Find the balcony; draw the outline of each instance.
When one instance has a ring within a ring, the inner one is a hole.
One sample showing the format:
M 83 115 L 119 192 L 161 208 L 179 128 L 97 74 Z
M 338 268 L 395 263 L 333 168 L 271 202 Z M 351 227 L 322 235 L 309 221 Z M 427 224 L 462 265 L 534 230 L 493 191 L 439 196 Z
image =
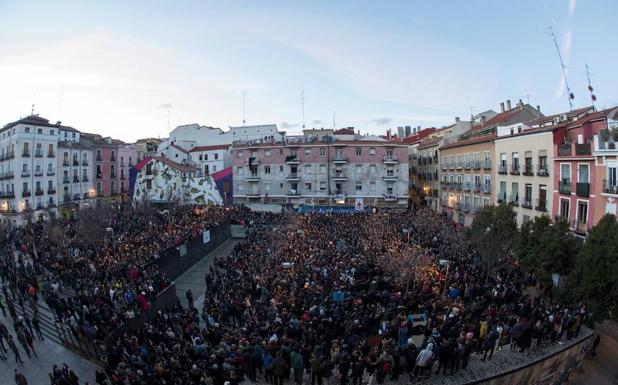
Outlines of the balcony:
M 508 204 L 512 206 L 518 207 L 519 205 L 519 200 L 518 195 L 514 195 L 516 196 L 511 196 L 509 201 Z
M 473 169 L 477 170 L 481 169 L 481 165 L 480 161 L 476 160 L 474 161 L 472 161 L 471 164 Z
M 64 160 L 63 163 L 63 167 L 68 167 L 70 164 L 68 160 Z
M 260 161 L 258 157 L 256 156 L 251 156 L 246 159 L 245 164 L 246 165 L 251 167 L 252 166 L 260 164 Z
M 41 151 L 36 151 L 34 156 L 38 158 L 42 158 L 43 156 L 43 152 Z
M 40 210 L 44 209 L 44 207 L 43 203 L 37 203 L 36 208 L 36 210 Z
M 471 169 L 471 162 L 465 162 L 464 165 L 464 169 Z
M 600 135 L 595 135 L 593 140 L 594 142 L 594 152 L 609 152 L 616 153 L 616 141 L 609 131 L 606 131 L 608 137 L 604 138 Z
M 292 196 L 292 197 L 296 196 L 300 196 L 300 192 L 297 190 L 292 189 L 290 190 L 285 194 L 288 196 Z
M 71 200 L 71 196 L 67 194 L 66 193 L 63 197 L 63 202 L 70 202 Z
M 585 235 L 587 232 L 587 223 L 583 221 L 578 220 L 574 222 L 574 232 L 581 235 Z
M 489 160 L 485 160 L 484 164 L 483 165 L 483 169 L 487 170 L 491 170 L 491 161 Z
M 384 194 L 383 197 L 384 197 L 384 201 L 391 202 L 396 201 L 397 199 L 396 195 L 394 195 Z
M 578 182 L 576 185 L 576 192 L 577 196 L 582 197 L 587 197 L 589 196 L 590 184 L 588 183 Z
M 446 170 L 448 169 L 448 165 L 443 163 L 441 166 L 442 170 Z
M 0 180 L 9 179 L 13 178 L 14 176 L 14 175 L 13 171 L 6 171 L 8 172 L 0 173 Z
M 572 148 L 571 144 L 561 144 L 563 145 L 558 145 L 558 156 L 570 156 L 572 155 L 572 151 L 571 148 Z
M 73 183 L 79 183 L 80 179 L 79 181 L 79 177 L 75 176 L 73 178 Z
M 115 162 L 116 161 L 116 157 L 115 156 L 111 156 L 110 158 L 110 162 Z
M 287 156 L 285 160 L 286 164 L 295 165 L 299 164 L 300 162 L 299 157 L 295 155 L 290 155 L 292 156 Z
M 47 190 L 48 195 L 54 195 L 56 192 L 57 191 L 53 188 Z
M 0 192 L 0 198 L 7 199 L 14 199 L 15 197 L 14 191 L 8 191 L 6 192 Z
M 387 174 L 385 175 L 383 175 L 383 179 L 389 181 L 387 180 L 394 181 L 398 179 L 398 176 L 393 172 L 387 172 Z
M 120 163 L 120 167 L 124 168 L 125 166 L 125 164 L 122 160 Z
M 30 157 L 30 153 L 29 151 L 26 151 L 22 152 L 22 157 Z
M 55 153 L 52 151 L 53 152 L 48 152 L 47 155 L 48 158 L 53 158 L 55 157 Z
M 115 173 L 111 173 L 110 175 L 110 179 L 115 179 L 116 177 Z
M 44 195 L 44 190 L 40 189 L 37 189 L 35 192 L 35 196 L 40 196 Z
M 96 156 L 96 161 L 99 162 L 103 161 L 102 160 L 102 157 L 99 155 Z
M 31 191 L 26 191 L 28 190 L 22 192 L 22 197 L 31 197 Z
M 89 163 L 88 161 L 84 159 L 81 164 L 82 166 L 86 167 L 90 164 Z
M 498 174 L 501 175 L 506 175 L 507 173 L 507 168 L 506 164 L 499 164 L 498 167 Z
M 617 185 L 615 180 L 611 181 L 603 180 L 603 193 L 607 194 L 618 195 L 618 185 Z
M 34 176 L 37 177 L 43 176 L 43 172 L 42 170 L 38 170 L 34 172 Z
M 55 171 L 53 170 L 48 170 L 46 174 L 48 176 L 53 176 L 55 175 Z
M 333 158 L 333 163 L 336 164 L 343 164 L 347 163 L 347 159 L 345 156 L 341 155 L 336 155 L 334 159 Z
M 12 159 L 15 157 L 14 154 L 14 152 L 7 152 L 7 153 L 0 156 L 0 161 L 2 161 Z
M 465 183 L 464 186 L 464 191 L 471 191 L 472 188 L 472 184 L 470 183 Z
M 474 184 L 473 187 L 473 191 L 478 193 L 479 192 L 481 191 L 481 185 L 479 184 Z
M 569 181 L 561 181 L 563 182 L 559 182 L 559 193 L 565 195 L 570 195 L 571 193 L 571 182 Z
M 81 181 L 84 182 L 88 182 L 89 179 L 87 175 L 83 175 Z
M 460 191 L 462 190 L 462 187 L 463 183 L 459 182 L 453 182 L 452 185 L 452 189 L 454 189 Z
M 247 192 L 246 196 L 250 199 L 255 199 L 260 198 L 260 192 L 258 191 L 250 191 L 252 192 Z
M 448 189 L 450 188 L 449 183 L 445 181 L 441 181 L 440 184 L 440 188 L 443 189 Z
M 506 202 L 506 192 L 504 191 L 500 192 L 499 192 L 497 196 L 497 202 L 500 203 Z
M 520 175 L 520 168 L 519 164 L 512 164 L 511 167 L 510 174 L 513 175 Z
M 591 143 L 585 143 L 581 144 L 576 144 L 575 147 L 575 154 L 579 156 L 582 156 L 591 155 Z
M 546 177 L 550 176 L 549 175 L 548 169 L 546 164 L 540 164 L 537 172 L 537 176 Z
M 21 176 L 24 177 L 30 177 L 30 172 L 28 171 L 22 171 Z
M 72 163 L 72 164 L 74 167 L 78 167 L 79 165 L 79 161 L 76 159 L 74 159 Z
M 487 194 L 491 194 L 491 185 L 483 185 L 483 189 L 482 192 Z
M 68 184 L 70 181 L 68 177 L 64 177 L 63 179 L 63 183 L 66 184 Z
M 258 182 L 260 181 L 260 177 L 258 173 L 250 173 L 246 178 L 247 182 Z
M 532 205 L 531 198 L 529 197 L 525 197 L 523 202 L 521 203 L 521 207 L 523 208 L 532 209 Z
M 96 179 L 102 179 L 102 175 L 101 173 L 97 173 L 96 175 Z M 149 175 L 153 175 L 151 174 L 146 174 Z
M 335 173 L 332 178 L 333 180 L 338 181 L 336 180 L 343 181 L 348 179 L 348 178 L 345 172 L 341 171 L 343 172 L 335 172 Z
M 56 206 L 56 204 L 53 199 L 50 198 L 50 199 L 47 204 L 48 207 L 51 208 Z
M 535 210 L 543 212 L 547 212 L 547 200 L 545 199 L 537 199 L 536 201 Z
M 385 155 L 383 159 L 383 162 L 386 164 L 394 164 L 398 162 L 398 159 L 396 155 L 392 154 L 393 155 Z
M 525 176 L 534 176 L 534 173 L 532 164 L 531 163 L 525 165 L 524 170 L 522 174 Z

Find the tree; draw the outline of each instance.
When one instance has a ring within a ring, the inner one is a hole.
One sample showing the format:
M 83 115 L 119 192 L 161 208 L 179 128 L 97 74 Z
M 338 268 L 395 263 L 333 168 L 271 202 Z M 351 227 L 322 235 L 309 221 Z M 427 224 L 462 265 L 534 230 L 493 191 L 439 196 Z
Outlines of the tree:
M 525 270 L 535 272 L 542 281 L 549 284 L 553 273 L 557 273 L 564 277 L 574 268 L 575 258 L 579 249 L 579 242 L 570 232 L 568 222 L 562 218 L 557 219 L 553 225 L 549 216 L 543 215 L 528 222 L 521 227 L 518 248 L 518 259 L 521 265 Z
M 471 226 L 466 231 L 466 237 L 470 245 L 479 255 L 483 264 L 493 266 L 504 258 L 512 255 L 517 244 L 518 232 L 516 220 L 516 215 L 511 206 L 503 203 L 498 206 L 487 206 L 478 211 Z
M 615 281 L 618 276 L 618 224 L 614 215 L 606 214 L 589 233 L 589 237 L 582 247 L 576 259 L 575 267 L 569 276 L 563 296 L 573 303 L 584 302 L 588 304 L 593 312 L 594 321 L 611 320 L 615 322 L 618 321 L 618 286 Z
M 82 242 L 99 245 L 103 243 L 107 234 L 106 229 L 110 224 L 110 220 L 112 216 L 112 210 L 101 205 L 96 205 L 98 206 L 83 208 L 76 213 L 76 237 Z

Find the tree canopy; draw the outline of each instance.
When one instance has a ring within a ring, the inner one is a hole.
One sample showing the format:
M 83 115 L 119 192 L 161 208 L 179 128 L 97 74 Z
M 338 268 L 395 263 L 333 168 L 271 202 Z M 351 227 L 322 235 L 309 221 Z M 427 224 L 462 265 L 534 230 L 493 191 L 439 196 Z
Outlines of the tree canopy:
M 516 220 L 516 215 L 511 206 L 503 203 L 497 206 L 487 206 L 478 211 L 470 227 L 466 231 L 466 238 L 474 250 L 477 250 L 483 264 L 490 265 L 495 265 L 498 261 L 502 260 L 506 257 L 513 255 L 514 250 L 517 245 L 518 231 Z

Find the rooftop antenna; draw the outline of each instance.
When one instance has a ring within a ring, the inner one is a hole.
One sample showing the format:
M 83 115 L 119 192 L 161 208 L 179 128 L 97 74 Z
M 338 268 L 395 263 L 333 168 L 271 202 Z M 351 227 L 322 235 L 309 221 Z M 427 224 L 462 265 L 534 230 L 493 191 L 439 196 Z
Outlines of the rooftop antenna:
M 336 128 L 336 114 L 337 113 L 333 112 L 333 130 L 337 129 Z
M 549 26 L 548 29 L 553 39 L 556 48 L 560 63 L 564 81 L 567 92 L 568 102 L 572 111 L 573 107 L 572 101 L 574 98 L 574 94 L 572 93 L 568 83 L 566 71 L 566 67 L 563 60 L 557 40 L 557 39 L 552 26 Z
M 33 97 L 31 108 L 31 114 L 29 115 L 34 116 L 35 106 L 36 92 L 35 94 L 34 92 Z
M 303 131 L 305 128 L 305 117 L 304 100 L 304 91 L 301 91 L 301 98 L 302 116 L 302 125 Z
M 529 89 L 526 89 L 525 92 L 526 94 L 525 95 L 527 102 L 528 106 L 530 103 L 530 97 L 533 95 L 529 94 Z
M 61 119 L 62 107 L 64 90 L 64 86 L 61 86 L 58 99 L 58 118 Z
M 588 84 L 588 89 L 590 93 L 593 106 L 597 99 L 596 94 L 595 96 L 593 92 L 594 90 L 591 84 L 590 71 L 588 64 L 585 65 Z
M 246 121 L 246 91 L 243 91 L 243 113 L 242 111 L 243 117 L 242 122 L 243 126 L 245 125 Z

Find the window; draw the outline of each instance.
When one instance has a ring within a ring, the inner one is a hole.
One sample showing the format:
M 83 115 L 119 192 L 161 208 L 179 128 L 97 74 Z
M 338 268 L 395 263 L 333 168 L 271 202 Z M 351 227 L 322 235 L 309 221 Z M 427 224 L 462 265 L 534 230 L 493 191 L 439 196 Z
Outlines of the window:
M 560 199 L 560 209 L 559 213 L 562 218 L 569 219 L 570 207 L 570 200 L 568 199 Z
M 506 170 L 507 166 L 507 154 L 505 153 L 501 153 L 500 156 L 500 170 Z
M 370 147 L 369 151 L 369 155 L 373 157 L 376 154 L 375 147 Z
M 26 192 L 28 191 L 28 182 L 23 182 L 23 191 Z
M 237 166 L 237 174 L 239 175 L 243 175 L 243 167 L 241 166 Z
M 512 155 L 512 161 L 513 171 L 519 172 L 519 153 L 517 152 L 513 152 Z
M 111 151 L 110 156 L 110 161 L 114 161 L 115 159 L 115 151 Z
M 371 164 L 369 168 L 370 174 L 375 174 L 376 172 L 376 166 L 375 164 Z
M 312 190 L 312 186 L 311 182 L 305 182 L 305 189 L 306 191 L 310 191 Z
M 29 133 L 30 131 L 30 127 L 25 127 L 25 133 Z
M 312 152 L 311 149 L 312 148 L 306 148 L 305 151 L 305 156 L 310 157 L 311 157 Z
M 505 181 L 501 181 L 500 184 L 500 188 L 497 200 L 498 202 L 498 203 L 506 201 L 506 183 Z
M 29 154 L 29 144 L 30 143 L 27 142 L 23 143 L 23 155 L 24 155 L 28 156 Z
M 204 160 L 207 161 L 208 161 L 208 154 L 206 154 L 208 153 L 204 154 Z
M 361 174 L 362 172 L 362 165 L 356 165 L 356 172 L 357 174 Z
M 491 160 L 490 151 L 484 151 L 484 159 L 485 167 L 490 167 L 491 165 Z
M 211 167 L 213 168 L 213 172 L 216 172 L 217 171 L 217 167 L 218 166 L 214 165 Z
M 530 184 L 526 184 L 525 187 L 524 201 L 524 205 L 525 205 L 529 208 L 531 207 L 532 197 L 532 185 Z
M 326 165 L 321 164 L 319 167 L 320 174 L 326 174 L 327 170 L 326 169 Z
M 362 148 L 360 147 L 356 147 L 355 150 L 356 156 L 359 157 L 362 155 Z
M 547 197 L 547 193 L 546 186 L 544 185 L 540 185 L 539 188 L 539 196 L 537 205 L 537 209 L 542 211 L 546 211 L 547 205 L 547 201 L 546 203 Z
M 322 157 L 326 156 L 326 149 L 322 147 L 319 149 L 319 153 L 320 157 Z
M 282 173 L 283 171 L 283 165 L 280 165 L 279 168 L 279 172 Z
M 214 153 L 214 159 L 217 160 L 219 159 L 218 153 Z
M 356 182 L 356 191 L 362 191 L 362 182 Z
M 101 150 L 97 150 L 97 154 L 96 159 L 97 161 L 101 161 L 102 159 L 102 155 Z M 66 160 L 66 155 L 65 158 Z M 66 152 L 65 154 L 67 154 Z
M 238 186 L 237 185 L 239 191 L 243 191 L 244 189 L 244 185 L 239 183 Z
M 376 190 L 376 182 L 372 182 L 374 181 L 370 182 L 370 191 L 375 192 Z
M 146 187 L 149 191 L 152 187 L 152 180 L 148 179 L 147 181 L 146 179 Z
M 201 161 L 203 160 L 203 157 L 201 153 L 198 158 L 200 162 Z
M 264 184 L 265 191 L 270 191 L 271 189 L 271 184 L 268 182 Z
M 581 183 L 589 183 L 589 165 L 587 164 L 579 164 L 578 167 L 578 182 Z
M 264 149 L 264 156 L 266 157 L 270 157 L 271 153 L 271 150 L 270 149 L 266 149 L 265 151 Z
M 578 223 L 586 224 L 587 223 L 588 213 L 588 202 L 583 201 L 579 201 L 578 203 L 577 218 Z
M 571 179 L 571 173 L 570 164 L 561 164 L 561 178 L 560 180 L 564 183 L 570 183 Z
M 311 165 L 307 164 L 306 166 L 305 164 L 304 171 L 306 174 L 310 174 L 311 172 Z
M 322 181 L 320 183 L 319 189 L 320 187 L 320 191 L 325 191 L 326 189 L 326 182 Z
M 614 165 L 614 167 L 608 167 L 607 170 L 607 174 L 606 187 L 615 187 L 617 184 L 617 169 Z
M 53 135 L 51 136 L 55 135 L 55 131 L 53 129 L 51 130 L 50 131 L 50 135 Z
M 240 152 L 237 152 L 237 158 L 239 159 L 243 157 L 243 155 L 242 151 L 238 151 Z
M 518 182 L 512 182 L 512 189 L 510 197 L 510 203 L 517 204 L 519 201 L 519 195 L 518 186 Z
M 50 179 L 48 182 L 48 190 L 53 190 L 53 183 Z
M 265 165 L 264 168 L 264 174 L 270 174 L 271 172 L 271 166 L 269 165 Z

